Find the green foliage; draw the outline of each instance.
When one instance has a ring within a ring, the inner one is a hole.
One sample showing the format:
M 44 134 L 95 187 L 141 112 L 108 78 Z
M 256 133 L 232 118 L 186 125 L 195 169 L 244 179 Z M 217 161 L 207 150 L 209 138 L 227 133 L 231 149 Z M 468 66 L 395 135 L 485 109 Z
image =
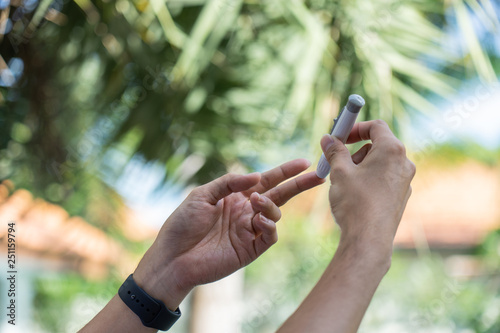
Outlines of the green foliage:
M 476 18 L 492 31 L 499 26 L 491 1 L 375 0 L 314 0 L 300 1 L 278 0 L 187 0 L 183 1 L 137 0 L 102 1 L 78 0 L 64 3 L 44 0 L 33 12 L 27 12 L 0 42 L 0 54 L 7 64 L 14 58 L 23 59 L 24 71 L 16 85 L 0 88 L 0 179 L 13 179 L 17 186 L 30 189 L 35 195 L 64 206 L 72 215 L 80 215 L 118 237 L 115 212 L 124 204 L 111 185 L 133 157 L 146 162 L 158 162 L 165 166 L 165 182 L 198 183 L 214 179 L 235 163 L 256 169 L 261 163 L 276 164 L 290 150 L 294 156 L 307 153 L 329 127 L 334 116 L 349 94 L 358 93 L 367 99 L 362 119 L 384 118 L 396 130 L 410 121 L 409 112 L 433 113 L 438 111 L 426 98 L 450 98 L 461 80 L 478 76 L 484 81 L 493 80 L 500 63 L 479 44 L 472 21 Z M 254 286 L 250 290 L 258 296 L 274 290 L 291 290 L 290 294 L 277 294 L 269 315 L 257 317 L 257 324 L 247 323 L 247 329 L 274 328 L 295 306 L 317 277 L 333 252 L 333 248 L 324 249 L 320 244 L 335 244 L 335 239 L 303 223 L 292 222 L 276 248 L 251 266 L 247 272 L 250 283 L 259 279 L 269 282 L 268 287 Z M 54 281 L 39 280 L 36 302 L 41 320 L 49 330 L 57 331 L 61 326 L 50 309 L 63 309 L 71 294 L 90 286 L 77 278 L 68 278 L 60 292 L 50 289 Z M 386 279 L 399 286 L 404 286 L 405 268 L 414 273 L 427 265 L 440 274 L 421 278 L 425 283 L 403 295 L 416 304 L 404 303 L 411 308 L 422 306 L 445 286 L 446 274 L 440 269 L 441 261 L 406 266 L 404 256 L 395 258 L 400 276 Z M 471 282 L 471 288 L 457 296 L 457 306 L 451 320 L 459 325 L 494 332 L 499 323 L 486 325 L 481 317 L 480 296 L 494 303 L 495 297 Z M 450 25 L 449 14 L 463 32 L 464 47 L 459 57 L 441 44 Z M 63 13 L 59 25 L 42 19 L 48 7 Z M 279 286 L 272 280 L 287 271 Z
M 302 219 L 288 218 L 278 224 L 280 240 L 271 249 L 246 268 L 245 291 L 245 316 L 243 326 L 243 332 L 274 332 L 297 307 L 317 281 L 333 256 L 338 243 L 338 232 L 326 233 L 316 225 Z
M 404 251 L 396 251 L 393 256 L 391 268 L 379 287 L 363 321 L 359 332 L 387 332 L 393 330 L 400 332 L 497 332 L 500 324 L 500 280 L 498 274 L 500 232 L 492 233 L 479 248 L 477 252 L 451 255 L 444 252 L 419 253 Z M 305 221 L 289 221 L 280 233 L 280 240 L 271 250 L 249 266 L 246 271 L 247 287 L 245 299 L 247 315 L 244 324 L 244 332 L 273 332 L 294 311 L 316 282 L 333 255 L 338 239 L 333 234 L 328 236 Z M 453 265 L 460 260 L 472 261 L 479 265 L 479 270 L 463 275 L 453 270 Z
M 382 118 L 395 125 L 409 121 L 406 106 L 422 112 L 430 112 L 435 108 L 423 97 L 429 93 L 449 98 L 457 81 L 445 73 L 451 68 L 456 77 L 464 64 L 440 46 L 446 24 L 441 3 L 433 1 L 306 1 L 233 1 L 221 0 L 173 2 L 116 1 L 78 1 L 65 4 L 66 21 L 62 27 L 49 23 L 42 25 L 28 43 L 21 43 L 22 27 L 14 30 L 2 44 L 3 56 L 23 58 L 26 69 L 19 88 L 3 92 L 5 109 L 10 116 L 3 123 L 7 133 L 12 133 L 12 139 L 25 146 L 26 155 L 18 161 L 20 165 L 30 165 L 33 188 L 41 189 L 56 181 L 74 187 L 74 170 L 83 169 L 95 174 L 103 164 L 112 164 L 111 173 L 119 174 L 131 156 L 141 156 L 147 161 L 157 160 L 165 164 L 167 179 L 201 183 L 210 180 L 236 162 L 254 168 L 263 156 L 274 156 L 286 143 L 315 140 L 328 129 L 333 110 L 325 110 L 325 100 L 338 108 L 352 92 L 366 96 L 367 102 L 364 119 Z M 490 78 L 488 60 L 477 44 L 470 41 L 471 58 L 485 76 Z M 23 179 L 17 166 L 4 171 L 3 177 Z M 189 170 L 181 161 L 194 157 L 201 163 Z M 467 22 L 469 12 L 457 7 L 461 21 Z M 112 160 L 102 160 L 105 152 L 111 152 Z M 3 136 L 4 148 L 10 137 Z
M 88 320 L 110 299 L 115 295 L 121 282 L 117 278 L 112 278 L 102 281 L 89 281 L 74 273 L 64 273 L 62 274 L 41 274 L 36 277 L 34 285 L 35 290 L 34 303 L 36 310 L 33 320 L 43 329 L 48 332 L 68 332 L 73 331 L 68 328 L 68 324 L 75 321 L 75 317 L 81 318 L 86 315 Z M 81 310 L 82 313 L 76 313 L 75 307 Z M 80 329 L 86 323 L 78 323 L 82 326 L 75 328 Z
M 425 155 L 426 160 L 432 165 L 436 166 L 440 165 L 445 166 L 450 166 L 459 164 L 467 161 L 474 160 L 492 167 L 498 166 L 498 157 L 500 153 L 499 149 L 489 149 L 473 142 L 460 142 L 459 144 L 455 143 L 447 143 L 433 146 L 432 148 L 416 154 Z M 422 157 L 417 155 L 417 160 Z

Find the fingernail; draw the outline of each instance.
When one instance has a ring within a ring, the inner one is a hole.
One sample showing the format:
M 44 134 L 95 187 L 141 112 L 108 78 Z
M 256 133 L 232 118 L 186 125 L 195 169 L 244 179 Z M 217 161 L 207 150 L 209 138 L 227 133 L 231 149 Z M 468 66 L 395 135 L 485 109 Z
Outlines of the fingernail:
M 277 222 L 275 222 L 270 219 L 266 217 L 261 213 L 259 213 L 260 217 L 260 220 L 264 223 L 270 225 L 270 226 L 276 223 Z
M 270 226 L 274 225 L 277 223 L 275 222 L 270 219 L 266 217 L 261 215 L 261 217 L 262 221 Z
M 321 139 L 320 143 L 323 150 L 325 152 L 334 144 L 334 140 L 332 136 L 327 134 L 321 138 Z
M 265 198 L 259 194 L 257 192 L 258 197 L 258 201 L 260 204 L 264 204 L 265 202 Z

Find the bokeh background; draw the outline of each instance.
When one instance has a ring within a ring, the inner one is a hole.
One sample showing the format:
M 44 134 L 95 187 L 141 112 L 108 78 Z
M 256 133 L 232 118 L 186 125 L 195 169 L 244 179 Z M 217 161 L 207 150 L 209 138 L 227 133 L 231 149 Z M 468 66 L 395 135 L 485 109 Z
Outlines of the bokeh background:
M 293 158 L 309 158 L 315 166 L 320 154 L 319 140 L 352 92 L 362 95 L 367 101 L 359 120 L 383 118 L 407 146 L 410 158 L 418 165 L 412 195 L 398 233 L 392 267 L 379 288 L 359 332 L 500 332 L 500 83 L 500 3 L 495 0 L 129 0 L 0 0 L 0 250 L 1 255 L 0 309 L 6 309 L 7 223 L 15 221 L 18 263 L 18 324 L 13 328 L 2 313 L 0 332 L 76 332 L 106 304 L 149 246 L 162 223 L 193 187 L 229 172 L 263 171 Z M 181 306 L 184 314 L 171 332 L 273 332 L 292 313 L 317 280 L 334 253 L 339 235 L 328 208 L 327 184 L 301 195 L 286 205 L 278 228 L 280 242 L 254 263 L 225 280 L 195 289 Z

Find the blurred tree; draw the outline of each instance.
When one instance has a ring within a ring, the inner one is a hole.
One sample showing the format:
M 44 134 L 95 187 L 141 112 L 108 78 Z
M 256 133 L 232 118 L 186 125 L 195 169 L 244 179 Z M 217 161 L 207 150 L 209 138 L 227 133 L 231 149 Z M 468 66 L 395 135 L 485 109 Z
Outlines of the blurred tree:
M 3 31 L 0 49 L 2 58 L 1 137 L 1 178 L 13 178 L 19 186 L 28 187 L 37 194 L 64 205 L 71 214 L 82 214 L 90 220 L 106 225 L 114 219 L 108 208 L 121 206 L 121 200 L 107 184 L 113 181 L 132 157 L 159 162 L 165 166 L 165 179 L 180 182 L 205 182 L 224 172 L 234 163 L 253 168 L 264 160 L 274 162 L 277 150 L 301 148 L 327 131 L 332 117 L 331 108 L 338 110 L 349 94 L 358 93 L 366 97 L 367 105 L 363 119 L 383 118 L 397 130 L 399 125 L 409 121 L 411 112 L 432 112 L 436 110 L 425 96 L 451 97 L 458 78 L 474 75 L 474 68 L 484 80 L 494 80 L 495 74 L 489 58 L 477 41 L 471 21 L 478 16 L 487 28 L 498 28 L 494 4 L 487 0 L 480 2 L 456 0 L 446 3 L 427 0 L 402 1 L 392 0 L 362 1 L 314 0 L 307 1 L 203 0 L 177 1 L 143 0 L 95 1 L 29 0 L 1 2 Z M 460 25 L 464 34 L 464 48 L 459 56 L 441 47 L 449 22 Z M 447 20 L 444 14 L 451 12 L 452 19 Z M 84 209 L 93 203 L 96 209 Z
M 437 112 L 429 99 L 451 97 L 459 80 L 478 76 L 486 82 L 494 81 L 500 64 L 488 59 L 495 51 L 498 4 L 490 0 L 455 0 L 443 1 L 421 0 L 265 0 L 116 0 L 0 0 L 0 179 L 10 178 L 20 187 L 26 187 L 39 196 L 62 205 L 73 215 L 79 215 L 109 231 L 117 219 L 114 213 L 123 203 L 111 185 L 132 157 L 165 165 L 165 180 L 187 183 L 205 182 L 226 171 L 229 166 L 239 163 L 254 169 L 262 161 L 274 162 L 282 149 L 303 150 L 328 130 L 332 117 L 351 93 L 359 93 L 368 100 L 363 119 L 384 118 L 396 131 L 416 112 Z M 297 299 L 304 296 L 297 286 L 311 263 L 304 259 L 291 274 L 287 285 L 292 287 Z M 42 289 L 36 300 L 40 307 L 49 307 L 51 299 L 60 299 L 75 291 L 73 286 L 61 294 Z M 490 32 L 491 44 L 481 45 L 477 35 L 478 29 Z M 302 256 L 286 256 L 287 248 L 278 256 L 293 262 Z M 313 244 L 319 238 L 313 234 L 308 238 Z M 319 262 L 314 268 L 318 275 L 322 266 Z

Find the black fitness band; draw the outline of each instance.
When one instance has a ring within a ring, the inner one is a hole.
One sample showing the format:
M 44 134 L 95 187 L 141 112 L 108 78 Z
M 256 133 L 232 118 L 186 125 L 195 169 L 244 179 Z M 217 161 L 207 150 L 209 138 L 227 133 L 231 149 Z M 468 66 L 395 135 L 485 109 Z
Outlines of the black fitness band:
M 168 309 L 163 302 L 152 297 L 137 285 L 133 279 L 132 273 L 125 281 L 119 289 L 118 294 L 122 300 L 140 319 L 144 326 L 153 328 L 164 331 L 170 329 L 176 321 L 180 318 L 181 314 L 179 307 L 174 312 Z

